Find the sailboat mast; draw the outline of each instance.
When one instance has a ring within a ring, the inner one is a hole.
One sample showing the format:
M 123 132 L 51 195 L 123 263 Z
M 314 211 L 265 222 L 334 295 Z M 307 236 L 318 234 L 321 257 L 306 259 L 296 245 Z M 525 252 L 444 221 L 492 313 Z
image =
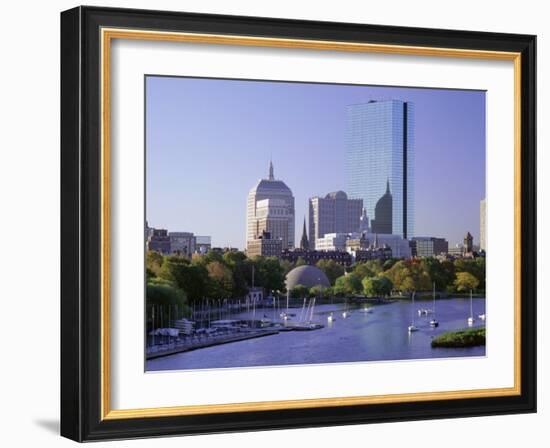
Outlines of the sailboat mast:
M 286 305 L 286 312 L 288 315 L 289 309 L 289 292 L 287 289 Z
M 414 315 L 415 309 L 414 311 L 415 305 L 415 293 L 413 290 L 412 294 L 412 298 L 411 313 L 411 325 L 414 326 Z
M 435 304 L 436 306 L 435 297 L 435 282 L 433 282 L 433 310 L 432 310 L 435 318 Z

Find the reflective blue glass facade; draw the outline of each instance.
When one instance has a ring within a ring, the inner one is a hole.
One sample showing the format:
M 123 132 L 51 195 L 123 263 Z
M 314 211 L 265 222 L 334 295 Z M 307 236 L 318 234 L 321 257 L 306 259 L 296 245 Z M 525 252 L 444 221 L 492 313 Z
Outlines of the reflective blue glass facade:
M 350 198 L 362 199 L 370 219 L 374 219 L 376 202 L 385 194 L 388 181 L 393 200 L 392 233 L 407 238 L 414 237 L 414 107 L 412 103 L 395 100 L 375 101 L 347 106 L 347 115 L 346 149 L 347 151 L 346 164 L 347 192 Z

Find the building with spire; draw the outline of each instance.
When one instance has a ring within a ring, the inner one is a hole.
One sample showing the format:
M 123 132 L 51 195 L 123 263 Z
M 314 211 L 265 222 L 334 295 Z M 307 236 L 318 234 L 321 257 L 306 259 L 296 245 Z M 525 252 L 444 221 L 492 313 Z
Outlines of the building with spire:
M 255 241 L 269 233 L 270 239 L 275 240 L 280 239 L 282 243 L 282 249 L 291 249 L 295 247 L 295 204 L 294 197 L 291 190 L 283 181 L 275 179 L 273 163 L 270 160 L 268 177 L 258 181 L 248 194 L 247 207 L 247 215 L 246 234 L 247 248 L 250 241 Z
M 305 250 L 309 250 L 309 243 L 306 228 L 306 220 L 304 215 L 303 229 L 300 244 L 300 249 Z
M 350 198 L 362 199 L 368 216 L 375 217 L 375 208 L 379 200 L 383 196 L 389 181 L 392 198 L 391 228 L 387 229 L 388 223 L 384 223 L 384 233 L 397 235 L 409 239 L 414 236 L 414 185 L 414 107 L 412 103 L 398 100 L 388 100 L 386 101 L 371 101 L 364 103 L 349 105 L 347 109 L 346 154 L 346 170 L 347 192 Z
M 464 238 L 464 252 L 467 253 L 472 253 L 473 251 L 473 236 L 468 231 Z
M 314 197 L 309 199 L 309 243 L 311 249 L 317 249 L 317 240 L 324 238 L 327 234 L 342 233 L 354 233 L 359 231 L 361 215 L 363 208 L 363 201 L 360 199 L 349 199 L 347 195 L 343 190 L 329 193 L 324 197 Z
M 368 233 L 370 232 L 369 221 L 369 217 L 368 217 L 366 208 L 363 208 L 362 215 L 361 213 L 360 221 L 359 232 L 363 234 Z
M 393 198 L 391 193 L 389 180 L 387 180 L 385 193 L 377 202 L 375 208 L 375 216 L 371 223 L 371 229 L 372 233 L 392 234 L 393 212 Z

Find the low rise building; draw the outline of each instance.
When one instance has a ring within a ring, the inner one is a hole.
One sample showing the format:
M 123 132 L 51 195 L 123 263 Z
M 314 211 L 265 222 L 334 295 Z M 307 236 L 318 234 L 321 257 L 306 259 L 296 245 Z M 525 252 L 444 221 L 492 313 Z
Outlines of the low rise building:
M 299 259 L 303 259 L 307 265 L 314 265 L 321 260 L 332 260 L 344 266 L 350 266 L 353 260 L 351 254 L 345 251 L 331 251 L 309 250 L 293 249 L 295 250 L 283 250 L 281 254 L 281 259 L 289 261 L 293 263 L 297 262 Z
M 195 237 L 193 233 L 189 232 L 169 232 L 168 234 L 170 241 L 170 252 L 173 254 L 189 257 L 195 252 Z
M 168 255 L 171 253 L 171 249 L 170 238 L 166 229 L 150 229 L 149 236 L 147 242 L 147 250 L 151 251 L 155 251 L 160 253 L 164 255 Z
M 211 236 L 201 236 L 197 235 L 196 237 L 195 235 L 195 252 L 202 255 L 207 253 L 211 250 L 212 246 L 211 241 Z
M 316 250 L 325 251 L 346 251 L 346 244 L 349 239 L 355 238 L 359 238 L 361 234 L 355 233 L 329 233 L 324 235 L 324 237 L 316 239 L 315 246 Z
M 429 237 L 413 237 L 410 243 L 411 251 L 411 256 L 422 257 L 432 257 L 447 254 L 449 249 L 448 246 L 448 241 L 443 238 Z
M 350 251 L 355 263 L 362 262 L 373 260 L 386 260 L 392 258 L 392 250 L 390 246 L 386 246 L 375 248 L 373 247 L 365 249 L 359 249 Z

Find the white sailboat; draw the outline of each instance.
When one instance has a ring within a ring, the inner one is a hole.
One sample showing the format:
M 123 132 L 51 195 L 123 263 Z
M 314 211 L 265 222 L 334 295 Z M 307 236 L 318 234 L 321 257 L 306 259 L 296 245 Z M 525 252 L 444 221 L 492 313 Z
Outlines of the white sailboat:
M 414 300 L 415 296 L 415 292 L 413 292 L 412 295 L 411 315 L 411 325 L 408 326 L 408 331 L 409 333 L 413 332 L 418 331 L 418 328 L 415 326 L 414 321 L 414 314 L 415 302 Z
M 436 328 L 434 327 L 438 327 L 439 323 L 436 319 L 435 314 L 435 309 L 436 311 L 435 305 L 436 307 L 435 296 L 435 282 L 433 282 L 433 306 L 432 310 L 433 316 L 429 323 L 431 327 Z
M 344 310 L 342 313 L 342 318 L 346 319 L 349 315 L 348 307 L 347 303 L 347 299 L 346 302 Z
M 286 311 L 280 313 L 280 317 L 284 320 L 286 321 L 287 320 L 290 318 L 289 313 L 289 291 L 287 291 L 286 302 Z
M 468 318 L 468 325 L 471 326 L 475 321 L 475 320 L 473 316 L 473 305 L 472 290 L 470 290 L 470 315 Z

